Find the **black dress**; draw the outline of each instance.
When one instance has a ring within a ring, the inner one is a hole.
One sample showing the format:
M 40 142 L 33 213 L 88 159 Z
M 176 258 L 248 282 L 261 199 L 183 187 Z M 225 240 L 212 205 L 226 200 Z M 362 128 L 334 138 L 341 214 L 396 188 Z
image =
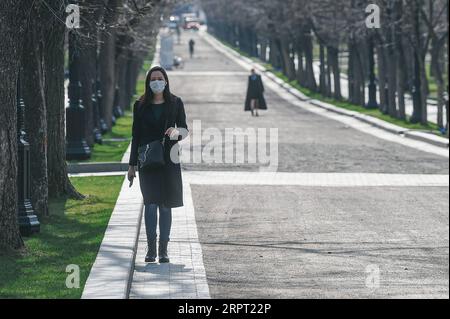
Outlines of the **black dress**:
M 161 105 L 148 105 L 142 106 L 138 100 L 134 105 L 133 112 L 134 119 L 133 122 L 133 131 L 131 151 L 129 164 L 133 166 L 138 165 L 138 147 L 163 138 L 166 128 L 173 127 L 182 128 L 186 129 L 176 140 L 170 140 L 168 136 L 164 145 L 165 153 L 164 155 L 166 163 L 164 167 L 155 169 L 144 168 L 139 170 L 139 178 L 141 191 L 143 196 L 145 205 L 152 204 L 163 205 L 170 208 L 183 206 L 183 197 L 181 168 L 179 162 L 173 161 L 170 156 L 171 150 L 175 148 L 172 154 L 179 155 L 179 147 L 178 142 L 187 136 L 187 131 L 186 117 L 183 102 L 179 97 L 172 95 L 171 101 L 167 101 Z M 167 127 L 164 126 L 167 118 Z
M 267 108 L 266 102 L 264 96 L 264 88 L 261 77 L 258 73 L 253 79 L 252 76 L 249 76 L 248 81 L 248 87 L 246 96 L 245 107 L 245 111 L 250 111 L 251 109 L 251 100 L 253 99 L 257 99 L 258 101 L 258 108 L 264 110 L 268 109 Z

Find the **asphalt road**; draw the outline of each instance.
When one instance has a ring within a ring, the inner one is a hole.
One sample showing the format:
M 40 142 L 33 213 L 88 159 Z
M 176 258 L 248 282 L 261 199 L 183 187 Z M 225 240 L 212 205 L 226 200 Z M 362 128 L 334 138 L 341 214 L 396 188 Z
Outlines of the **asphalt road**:
M 338 298 L 355 297 L 370 298 L 393 297 L 448 297 L 449 271 L 449 187 L 347 187 L 343 188 L 290 186 L 192 185 L 192 190 L 200 241 L 202 246 L 208 282 L 212 298 Z M 183 32 L 181 45 L 175 45 L 175 53 L 185 59 L 184 69 L 169 72 L 171 90 L 182 98 L 185 104 L 189 126 L 193 128 L 193 121 L 201 121 L 202 130 L 212 128 L 223 135 L 226 128 L 278 128 L 278 172 L 424 174 L 449 174 L 449 159 L 371 136 L 333 120 L 308 112 L 282 99 L 271 88 L 265 91 L 269 109 L 257 118 L 243 112 L 248 71 L 219 52 L 194 32 Z M 197 163 L 187 162 L 183 164 L 184 170 L 256 171 L 260 165 L 255 163 Z M 189 37 L 196 41 L 196 51 L 193 59 L 189 59 L 188 46 Z M 237 147 L 225 141 L 215 141 L 224 152 Z M 379 285 L 366 284 L 370 274 L 379 274 Z M 211 141 L 204 136 L 201 142 L 202 149 Z M 192 151 L 200 146 L 191 146 Z

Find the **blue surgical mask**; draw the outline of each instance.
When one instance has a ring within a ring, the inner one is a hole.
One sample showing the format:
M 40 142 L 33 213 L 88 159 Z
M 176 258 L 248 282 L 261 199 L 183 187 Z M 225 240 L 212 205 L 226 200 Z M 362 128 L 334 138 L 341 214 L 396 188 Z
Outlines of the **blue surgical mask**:
M 162 80 L 153 80 L 155 81 L 150 81 L 150 85 L 149 85 L 151 90 L 155 93 L 161 93 L 164 91 L 166 84 L 166 82 Z

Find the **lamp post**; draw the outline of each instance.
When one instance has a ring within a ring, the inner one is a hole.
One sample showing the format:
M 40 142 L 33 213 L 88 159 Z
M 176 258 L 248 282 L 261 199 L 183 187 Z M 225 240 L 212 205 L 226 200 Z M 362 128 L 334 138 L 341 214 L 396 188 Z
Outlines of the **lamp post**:
M 100 82 L 99 78 L 97 78 L 96 83 L 96 98 L 99 112 L 99 116 L 100 130 L 102 135 L 107 133 L 108 131 L 108 127 L 103 117 L 102 99 L 103 97 L 101 91 Z
M 18 153 L 18 175 L 17 179 L 18 201 L 18 220 L 20 232 L 23 236 L 29 236 L 40 231 L 40 224 L 30 200 L 31 188 L 30 157 L 30 146 L 26 139 L 26 135 L 24 127 L 24 119 L 25 105 L 20 92 L 20 74 L 17 83 L 17 119 Z
M 67 133 L 66 140 L 66 160 L 84 160 L 89 159 L 91 155 L 91 151 L 85 139 L 86 132 L 85 127 L 85 110 L 81 103 L 81 84 L 79 80 L 79 64 L 80 60 L 77 45 L 77 40 L 75 31 L 71 31 L 69 35 L 69 85 L 68 90 L 69 102 L 69 106 L 66 110 L 66 129 Z
M 369 86 L 368 84 L 369 98 L 368 103 L 364 106 L 368 109 L 377 109 L 379 106 L 377 102 L 377 90 L 376 81 L 375 70 L 374 47 L 373 39 L 371 36 L 368 41 L 369 41 L 368 45 L 369 59 Z
M 98 104 L 96 88 L 96 84 L 95 80 L 92 80 L 91 84 L 92 90 L 92 95 L 91 97 L 93 109 L 94 123 L 94 129 L 93 131 L 95 143 L 102 144 L 102 135 L 100 129 L 99 104 L 98 106 Z
M 114 105 L 114 117 L 115 115 L 116 119 L 122 117 L 124 114 L 122 108 L 120 104 L 120 99 L 119 86 L 116 86 L 115 90 Z
M 116 125 L 116 118 L 114 114 L 112 114 L 111 119 L 111 125 L 114 126 Z
M 102 103 L 102 96 L 103 98 L 101 91 L 100 78 L 99 57 L 99 53 L 97 48 L 96 59 L 96 87 L 94 91 L 96 92 L 96 97 L 99 121 L 99 128 L 102 135 L 107 133 L 108 131 L 108 127 L 104 119 Z

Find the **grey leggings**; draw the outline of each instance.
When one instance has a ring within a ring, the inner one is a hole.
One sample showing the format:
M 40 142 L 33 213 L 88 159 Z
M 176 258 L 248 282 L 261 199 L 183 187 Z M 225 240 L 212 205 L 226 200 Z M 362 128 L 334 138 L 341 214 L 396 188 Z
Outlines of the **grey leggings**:
M 148 241 L 155 240 L 157 236 L 156 231 L 157 224 L 158 222 L 157 209 L 159 206 L 159 219 L 160 241 L 170 241 L 170 234 L 172 219 L 172 212 L 171 208 L 168 208 L 163 205 L 150 204 L 145 206 L 145 222 L 147 238 Z

